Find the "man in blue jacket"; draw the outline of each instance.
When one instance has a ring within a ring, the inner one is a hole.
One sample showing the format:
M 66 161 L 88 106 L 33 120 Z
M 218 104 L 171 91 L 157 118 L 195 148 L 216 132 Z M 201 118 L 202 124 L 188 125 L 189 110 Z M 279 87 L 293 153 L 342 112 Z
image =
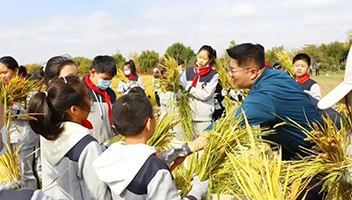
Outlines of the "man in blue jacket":
M 322 119 L 317 113 L 308 96 L 296 82 L 286 73 L 280 70 L 267 69 L 264 65 L 264 49 L 261 45 L 257 44 L 244 43 L 226 50 L 230 58 L 229 73 L 235 85 L 240 89 L 250 89 L 249 93 L 236 113 L 236 116 L 245 115 L 250 125 L 271 128 L 275 130 L 275 134 L 271 134 L 266 138 L 282 146 L 282 156 L 284 160 L 294 159 L 297 153 L 302 154 L 300 147 L 310 148 L 313 144 L 304 140 L 305 136 L 303 132 L 294 126 L 287 124 L 275 127 L 275 125 L 284 121 L 290 122 L 294 121 L 304 128 L 310 130 L 309 124 L 316 122 L 322 123 Z
M 240 89 L 251 89 L 240 108 L 236 111 L 236 116 L 245 115 L 250 125 L 254 126 L 267 127 L 275 130 L 275 134 L 271 134 L 266 138 L 281 146 L 282 150 L 282 160 L 300 159 L 296 154 L 304 155 L 300 147 L 311 148 L 314 144 L 303 139 L 307 137 L 300 129 L 293 125 L 289 125 L 294 121 L 302 127 L 308 130 L 312 130 L 309 125 L 315 122 L 322 123 L 322 119 L 318 114 L 308 95 L 287 73 L 280 70 L 275 70 L 269 69 L 264 66 L 264 49 L 261 45 L 257 44 L 244 43 L 226 50 L 230 58 L 229 73 L 235 85 Z M 320 192 L 321 185 L 309 190 L 305 199 L 323 199 L 324 192 Z M 306 189 L 316 184 L 319 180 L 314 178 Z M 275 125 L 284 121 L 291 123 L 275 127 Z M 302 199 L 301 195 L 298 199 Z

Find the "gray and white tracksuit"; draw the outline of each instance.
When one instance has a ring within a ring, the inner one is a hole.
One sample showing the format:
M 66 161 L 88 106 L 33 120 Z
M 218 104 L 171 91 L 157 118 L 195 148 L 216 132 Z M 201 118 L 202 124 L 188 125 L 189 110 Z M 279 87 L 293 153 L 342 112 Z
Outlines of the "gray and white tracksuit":
M 103 199 L 102 200 L 111 199 L 110 191 L 106 184 L 100 181 L 96 173 L 93 168 L 92 163 L 102 152 L 101 148 L 96 139 L 92 137 L 89 130 L 79 124 L 72 122 L 64 122 L 63 124 L 64 130 L 57 140 L 51 141 L 41 137 L 42 171 L 43 190 L 47 196 L 57 199 L 74 200 Z

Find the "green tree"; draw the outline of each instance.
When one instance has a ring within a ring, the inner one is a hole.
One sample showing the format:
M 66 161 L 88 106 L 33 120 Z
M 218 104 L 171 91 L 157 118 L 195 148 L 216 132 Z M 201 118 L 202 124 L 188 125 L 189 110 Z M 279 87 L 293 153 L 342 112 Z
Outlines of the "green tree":
M 121 53 L 117 52 L 117 53 L 111 56 L 114 58 L 116 65 L 117 68 L 122 68 L 123 65 L 126 60 Z
M 29 64 L 25 66 L 27 71 L 27 73 L 34 74 L 38 74 L 42 66 L 43 65 L 39 64 L 35 63 L 36 64 Z
M 143 51 L 139 57 L 140 58 L 138 58 L 141 72 L 144 73 L 148 72 L 148 69 L 152 69 L 152 68 L 156 67 L 159 61 L 159 54 L 153 50 L 152 51 L 146 50 L 147 51 Z
M 164 56 L 169 56 L 174 58 L 178 58 L 182 59 L 186 62 L 188 62 L 191 58 L 195 56 L 195 54 L 191 47 L 187 47 L 181 43 L 180 42 L 176 42 L 169 47 L 167 49 Z
M 74 56 L 73 61 L 76 63 L 78 67 L 78 71 L 82 74 L 87 74 L 89 73 L 89 69 L 92 63 L 92 60 L 88 58 L 82 57 L 75 57 Z

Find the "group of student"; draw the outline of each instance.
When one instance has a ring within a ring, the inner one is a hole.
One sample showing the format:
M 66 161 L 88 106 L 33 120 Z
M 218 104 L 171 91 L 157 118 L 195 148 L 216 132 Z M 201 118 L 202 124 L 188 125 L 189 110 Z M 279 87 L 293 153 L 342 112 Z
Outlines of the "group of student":
M 111 80 L 117 73 L 116 65 L 112 56 L 96 56 L 93 60 L 89 73 L 81 80 L 78 76 L 77 66 L 71 59 L 64 56 L 55 56 L 48 61 L 43 69 L 43 74 L 46 90 L 33 92 L 25 108 L 21 107 L 26 113 L 44 113 L 40 115 L 33 115 L 37 120 L 25 121 L 25 126 L 40 136 L 40 155 L 42 171 L 42 187 L 44 194 L 36 190 L 39 186 L 30 190 L 6 190 L 6 186 L 0 185 L 0 199 L 11 199 L 16 195 L 27 195 L 20 199 L 176 199 L 181 199 L 175 186 L 168 164 L 180 156 L 185 156 L 206 146 L 206 130 L 211 129 L 213 122 L 215 90 L 219 82 L 219 76 L 214 67 L 216 52 L 211 46 L 203 45 L 198 52 L 195 65 L 185 70 L 180 77 L 180 85 L 187 91 L 192 113 L 195 140 L 182 146 L 182 154 L 177 154 L 171 149 L 163 153 L 161 158 L 154 148 L 145 144 L 155 131 L 156 121 L 151 103 L 143 91 L 143 85 L 136 87 L 128 83 L 120 83 L 117 92 L 125 94 L 117 99 L 115 92 L 110 88 Z M 228 72 L 237 89 L 251 89 L 234 116 L 234 118 L 245 114 L 250 125 L 272 128 L 276 133 L 266 137 L 281 146 L 283 160 L 299 159 L 304 153 L 300 147 L 311 148 L 313 144 L 305 140 L 305 136 L 298 128 L 287 123 L 280 126 L 274 126 L 280 122 L 292 120 L 309 131 L 313 122 L 324 123 L 315 104 L 321 97 L 319 86 L 309 76 L 310 57 L 305 54 L 298 54 L 293 60 L 295 74 L 293 78 L 284 71 L 265 68 L 264 48 L 258 44 L 244 43 L 226 50 L 230 58 Z M 0 73 L 5 86 L 11 78 L 19 74 L 19 66 L 14 58 L 7 56 L 0 58 Z M 193 180 L 193 186 L 186 199 L 201 199 L 206 193 L 209 181 L 200 181 L 196 175 Z M 124 64 L 124 73 L 129 80 L 136 84 L 139 80 L 133 60 Z M 126 137 L 125 142 L 115 143 L 107 147 L 101 144 L 117 133 Z M 36 179 L 34 161 L 30 161 L 33 173 L 21 167 L 21 177 L 23 181 L 28 180 L 25 175 L 32 174 Z M 324 199 L 319 189 L 309 191 L 306 199 Z M 329 105 L 318 102 L 318 106 L 325 109 L 331 105 L 334 97 L 328 96 Z M 346 66 L 345 80 L 350 84 L 351 77 L 350 70 Z M 347 96 L 352 88 L 343 89 L 343 95 Z M 352 64 L 352 55 L 349 55 L 348 65 Z M 336 95 L 336 102 L 344 96 Z M 1 140 L 2 148 L 6 142 Z M 11 123 L 16 123 L 20 119 L 16 119 Z M 17 140 L 22 145 L 26 142 Z M 142 90 L 136 90 L 131 88 L 142 88 Z M 22 187 L 30 188 L 27 184 Z M 34 141 L 35 147 L 39 143 Z

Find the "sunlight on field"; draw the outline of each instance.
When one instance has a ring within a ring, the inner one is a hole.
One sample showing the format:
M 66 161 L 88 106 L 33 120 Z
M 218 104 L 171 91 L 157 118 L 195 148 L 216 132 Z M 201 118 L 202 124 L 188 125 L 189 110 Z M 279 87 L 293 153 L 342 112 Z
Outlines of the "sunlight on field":
M 157 104 L 155 102 L 154 90 L 152 84 L 152 75 L 141 75 L 141 77 L 146 87 L 146 94 L 151 97 L 151 101 L 153 105 Z M 118 78 L 114 78 L 112 82 L 111 88 L 116 92 L 116 90 L 120 81 Z
M 343 75 L 339 75 L 325 76 L 321 75 L 323 76 L 312 76 L 311 78 L 317 82 L 318 82 L 319 85 L 322 91 L 322 96 L 324 96 L 340 83 L 342 82 L 344 77 Z
M 319 85 L 322 91 L 322 96 L 324 96 L 335 87 L 340 83 L 343 81 L 343 76 L 341 73 L 340 75 L 336 75 L 326 76 L 323 75 L 319 76 L 312 76 L 311 78 L 317 82 L 318 82 Z M 152 104 L 154 105 L 156 104 L 155 102 L 154 91 L 152 85 L 152 75 L 141 75 L 141 77 L 143 81 L 146 86 L 146 94 L 150 96 Z M 118 85 L 119 81 L 119 79 L 118 78 L 114 78 L 112 84 L 112 88 L 113 88 L 115 92 Z

